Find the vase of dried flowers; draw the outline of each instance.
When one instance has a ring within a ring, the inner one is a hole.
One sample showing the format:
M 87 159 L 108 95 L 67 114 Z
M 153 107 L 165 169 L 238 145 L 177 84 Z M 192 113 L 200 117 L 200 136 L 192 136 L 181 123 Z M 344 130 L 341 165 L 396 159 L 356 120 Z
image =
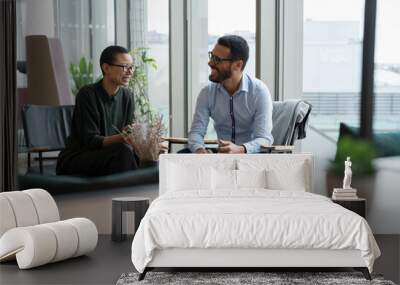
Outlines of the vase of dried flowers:
M 136 154 L 139 158 L 140 162 L 140 167 L 147 167 L 154 166 L 158 165 L 159 154 L 163 151 L 162 140 L 163 133 L 165 132 L 165 128 L 162 121 L 162 116 L 158 115 L 151 120 L 145 120 L 142 118 L 138 120 L 132 124 L 127 126 L 122 132 L 132 146 Z

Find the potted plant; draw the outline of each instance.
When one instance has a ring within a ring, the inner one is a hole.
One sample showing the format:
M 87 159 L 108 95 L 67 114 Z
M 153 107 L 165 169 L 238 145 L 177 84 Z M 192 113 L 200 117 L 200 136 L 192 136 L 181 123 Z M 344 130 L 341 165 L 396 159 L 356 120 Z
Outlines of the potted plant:
M 357 189 L 358 195 L 359 197 L 368 198 L 372 198 L 375 181 L 375 173 L 376 171 L 373 165 L 373 160 L 376 156 L 375 148 L 372 143 L 364 139 L 347 136 L 342 136 L 337 143 L 337 150 L 335 159 L 331 161 L 327 174 L 327 180 L 328 194 L 331 196 L 333 188 L 342 188 L 345 167 L 344 162 L 348 156 L 350 157 L 352 162 L 352 180 L 351 187 Z
M 86 58 L 82 56 L 78 64 L 70 63 L 70 67 L 69 68 L 72 79 L 74 83 L 74 85 L 72 89 L 73 95 L 75 95 L 76 96 L 79 91 L 83 86 L 94 83 L 95 82 L 93 74 L 93 62 L 90 60 L 86 60 Z
M 148 56 L 148 48 L 135 48 L 130 51 L 135 63 L 135 70 L 128 87 L 134 96 L 135 100 L 135 119 L 142 121 L 147 121 L 152 123 L 156 122 L 159 116 L 158 112 L 153 108 L 151 106 L 148 95 L 148 83 L 147 72 L 149 68 L 157 69 L 157 65 L 155 59 Z

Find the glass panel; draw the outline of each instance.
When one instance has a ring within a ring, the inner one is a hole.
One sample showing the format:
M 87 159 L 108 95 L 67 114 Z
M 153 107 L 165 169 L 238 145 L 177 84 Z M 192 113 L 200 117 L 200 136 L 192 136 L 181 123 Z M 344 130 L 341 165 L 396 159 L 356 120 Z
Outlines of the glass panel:
M 191 7 L 189 11 L 190 17 L 190 21 L 189 52 L 189 61 L 188 65 L 189 73 L 189 121 L 191 122 L 195 107 L 196 99 L 201 89 L 209 82 L 208 77 L 210 70 L 208 66 L 208 57 L 207 52 L 213 49 L 218 37 L 227 34 L 234 34 L 242 36 L 247 40 L 250 50 L 250 55 L 245 70 L 250 75 L 255 76 L 255 42 L 256 17 L 255 0 L 218 0 L 198 1 L 196 0 L 191 2 Z M 213 124 L 210 120 L 210 122 L 206 138 L 216 138 L 216 134 L 213 128 Z
M 148 92 L 151 104 L 155 108 L 162 114 L 166 126 L 169 130 L 169 0 L 147 0 L 148 10 L 147 41 L 149 49 L 149 56 L 156 59 L 157 69 L 148 68 L 148 77 L 149 87 Z
M 351 1 L 343 0 L 304 0 L 304 31 L 303 54 L 303 99 L 309 101 L 313 106 L 310 119 L 310 124 L 320 130 L 336 139 L 340 121 L 353 126 L 359 126 L 359 114 L 361 81 L 364 4 L 364 0 L 355 0 Z
M 146 70 L 148 82 L 147 91 L 152 108 L 162 114 L 165 125 L 169 131 L 169 0 L 128 0 L 129 6 L 129 40 L 130 48 L 135 49 L 147 48 L 146 56 L 155 60 L 156 68 L 151 66 L 147 66 Z
M 374 132 L 385 132 L 389 131 L 400 130 L 400 39 L 398 35 L 400 28 L 400 19 L 398 13 L 400 10 L 400 2 L 396 0 L 377 1 L 377 20 L 375 60 L 375 91 Z

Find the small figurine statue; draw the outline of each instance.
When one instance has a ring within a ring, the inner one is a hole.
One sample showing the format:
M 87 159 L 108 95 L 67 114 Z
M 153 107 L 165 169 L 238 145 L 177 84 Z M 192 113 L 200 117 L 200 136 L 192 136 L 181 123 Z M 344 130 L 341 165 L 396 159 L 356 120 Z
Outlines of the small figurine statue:
M 343 189 L 352 189 L 351 185 L 352 175 L 352 169 L 351 171 L 352 162 L 350 161 L 350 157 L 347 157 L 347 160 L 344 162 L 345 166 L 344 176 L 343 185 Z

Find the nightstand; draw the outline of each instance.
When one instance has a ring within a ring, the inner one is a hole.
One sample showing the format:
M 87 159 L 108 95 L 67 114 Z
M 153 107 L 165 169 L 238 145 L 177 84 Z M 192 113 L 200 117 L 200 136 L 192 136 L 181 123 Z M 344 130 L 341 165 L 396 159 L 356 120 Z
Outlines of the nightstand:
M 112 241 L 122 241 L 126 239 L 126 234 L 122 234 L 122 218 L 123 212 L 132 211 L 135 213 L 135 232 L 139 226 L 141 220 L 144 216 L 149 206 L 150 202 L 150 198 L 138 197 L 122 197 L 118 198 L 112 198 Z
M 364 218 L 366 217 L 366 199 L 362 198 L 356 198 L 358 199 L 346 200 L 342 200 L 332 199 L 333 202 L 338 204 L 347 209 L 352 211 L 356 213 Z

